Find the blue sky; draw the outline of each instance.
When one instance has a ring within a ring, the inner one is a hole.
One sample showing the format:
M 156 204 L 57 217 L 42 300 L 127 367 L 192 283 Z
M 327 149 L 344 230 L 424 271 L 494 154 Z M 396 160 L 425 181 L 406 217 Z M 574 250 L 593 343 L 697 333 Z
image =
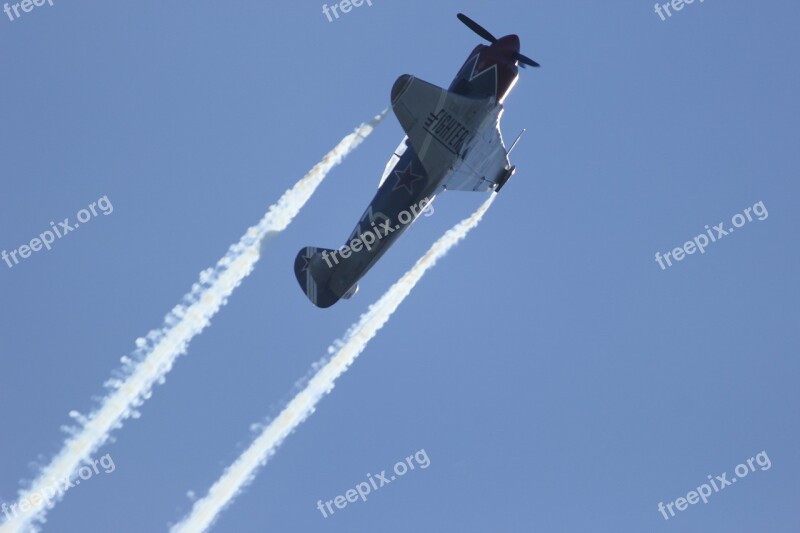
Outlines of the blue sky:
M 518 33 L 523 52 L 543 65 L 523 72 L 507 103 L 502 125 L 506 140 L 529 129 L 511 156 L 518 169 L 479 227 L 424 279 L 311 418 L 293 434 L 243 495 L 223 514 L 214 531 L 792 531 L 800 455 L 798 443 L 798 135 L 797 6 L 791 2 L 694 2 L 662 22 L 649 2 L 439 2 L 374 0 L 329 23 L 317 2 L 242 4 L 159 2 L 77 4 L 55 0 L 11 22 L 0 12 L 0 66 L 5 99 L 0 114 L 0 249 L 13 250 L 105 195 L 114 208 L 10 269 L 0 262 L 0 406 L 0 501 L 13 501 L 20 479 L 29 479 L 60 447 L 69 410 L 89 412 L 120 358 L 186 294 L 200 271 L 212 265 L 269 206 L 348 132 L 387 106 L 392 82 L 405 72 L 446 87 L 479 38 L 455 19 L 463 11 L 497 35 Z M 250 425 L 277 413 L 312 362 L 448 228 L 478 207 L 484 196 L 452 192 L 436 199 L 434 216 L 421 219 L 364 279 L 358 296 L 324 311 L 311 306 L 296 285 L 291 264 L 301 246 L 340 246 L 367 204 L 402 131 L 392 115 L 326 180 L 292 225 L 266 248 L 261 262 L 143 407 L 95 457 L 110 453 L 117 468 L 73 489 L 49 515 L 45 531 L 163 531 L 191 508 L 190 489 L 201 495 L 251 441 Z M 431 463 L 325 519 L 315 507 L 423 448 Z M 656 505 L 674 500 L 764 450 L 773 464 L 665 521 Z M 653 259 L 761 201 L 770 213 L 664 270 Z

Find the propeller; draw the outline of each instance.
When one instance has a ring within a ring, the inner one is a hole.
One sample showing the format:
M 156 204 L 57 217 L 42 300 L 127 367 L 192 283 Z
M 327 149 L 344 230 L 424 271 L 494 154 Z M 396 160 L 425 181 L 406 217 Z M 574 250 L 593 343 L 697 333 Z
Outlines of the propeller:
M 528 65 L 534 67 L 540 67 L 539 63 L 516 51 L 514 56 L 523 66 Z
M 491 43 L 494 43 L 498 40 L 491 33 L 476 22 L 462 13 L 458 13 L 457 18 L 475 33 Z M 528 65 L 534 67 L 540 67 L 539 63 L 518 52 L 514 52 L 514 58 L 523 66 Z
M 490 32 L 468 17 L 462 13 L 458 13 L 457 16 L 458 19 L 477 34 L 485 39 L 491 43 L 498 41 Z

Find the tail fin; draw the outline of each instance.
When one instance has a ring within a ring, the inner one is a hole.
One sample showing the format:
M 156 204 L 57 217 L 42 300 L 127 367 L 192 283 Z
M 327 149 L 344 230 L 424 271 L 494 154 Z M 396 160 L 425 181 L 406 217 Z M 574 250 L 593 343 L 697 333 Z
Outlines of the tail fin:
M 334 293 L 327 285 L 334 268 L 326 264 L 323 258 L 323 252 L 331 254 L 336 251 L 330 249 L 311 247 L 305 247 L 298 252 L 294 265 L 294 272 L 302 290 L 313 304 L 321 308 L 327 308 L 333 305 L 341 298 L 347 299 L 354 295 L 358 289 L 357 283 L 347 293 L 341 296 Z

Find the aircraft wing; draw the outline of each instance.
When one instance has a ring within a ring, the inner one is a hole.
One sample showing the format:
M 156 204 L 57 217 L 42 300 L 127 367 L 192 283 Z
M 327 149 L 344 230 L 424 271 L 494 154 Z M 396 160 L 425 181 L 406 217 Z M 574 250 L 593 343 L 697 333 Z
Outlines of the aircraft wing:
M 495 125 L 481 128 L 486 132 L 471 143 L 463 159 L 463 163 L 457 167 L 444 184 L 446 190 L 452 190 L 486 192 L 495 189 L 496 184 L 502 185 L 500 177 L 510 168 L 510 164 L 499 127 L 500 110 L 498 114 L 487 117 L 487 121 L 494 120 Z
M 494 106 L 491 99 L 476 99 L 464 97 L 408 75 L 403 75 L 395 82 L 391 93 L 393 110 L 427 172 L 432 176 L 442 176 L 451 169 L 466 147 L 466 143 L 473 137 L 482 118 Z
M 392 108 L 426 171 L 432 176 L 448 176 L 448 180 L 442 184 L 449 190 L 482 191 L 492 190 L 500 177 L 510 166 L 499 128 L 499 120 L 503 106 L 496 106 L 492 98 L 478 99 L 461 96 L 409 75 L 402 75 L 395 83 L 392 89 Z

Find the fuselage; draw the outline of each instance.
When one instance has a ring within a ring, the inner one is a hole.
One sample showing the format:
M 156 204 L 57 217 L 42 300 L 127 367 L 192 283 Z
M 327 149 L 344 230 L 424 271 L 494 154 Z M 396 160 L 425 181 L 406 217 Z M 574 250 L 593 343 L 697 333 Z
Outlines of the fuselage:
M 351 294 L 359 279 L 366 274 L 402 233 L 415 221 L 424 209 L 442 189 L 452 169 L 429 176 L 411 144 L 404 140 L 390 159 L 377 192 L 346 241 L 345 245 L 333 259 L 315 258 L 314 271 L 319 283 L 324 283 L 338 298 Z M 491 99 L 496 107 L 502 103 L 518 79 L 518 68 L 514 53 L 520 50 L 519 38 L 515 35 L 507 35 L 488 45 L 479 45 L 472 51 L 449 86 L 449 91 L 468 98 Z M 461 159 L 473 138 L 483 133 L 465 128 L 453 117 L 437 116 L 428 118 L 431 134 L 438 136 L 439 141 L 452 147 Z M 361 242 L 360 250 L 355 250 L 354 242 Z M 371 241 L 367 250 L 366 241 Z

